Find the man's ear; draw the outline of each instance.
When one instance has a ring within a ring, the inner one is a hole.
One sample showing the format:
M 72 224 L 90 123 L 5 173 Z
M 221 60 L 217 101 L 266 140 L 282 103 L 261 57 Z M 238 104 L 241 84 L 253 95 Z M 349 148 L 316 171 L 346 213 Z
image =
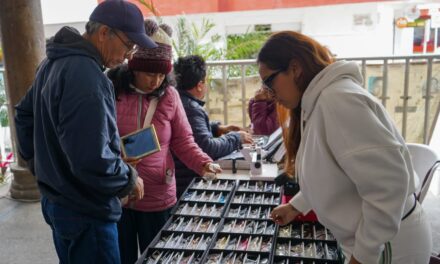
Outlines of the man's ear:
M 199 81 L 196 86 L 196 90 L 199 92 L 202 92 L 203 91 L 203 87 L 204 83 L 201 81 Z
M 102 42 L 110 35 L 110 28 L 107 26 L 104 25 L 102 26 L 98 29 L 98 39 L 101 43 Z

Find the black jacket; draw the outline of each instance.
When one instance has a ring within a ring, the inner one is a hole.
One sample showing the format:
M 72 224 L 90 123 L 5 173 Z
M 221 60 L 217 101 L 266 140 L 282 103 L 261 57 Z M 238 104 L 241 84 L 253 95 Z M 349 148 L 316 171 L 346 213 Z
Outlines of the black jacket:
M 25 96 L 16 106 L 15 122 L 17 130 L 18 150 L 23 159 L 35 167 L 35 173 L 41 193 L 53 202 L 92 217 L 106 221 L 118 221 L 121 214 L 121 206 L 119 198 L 128 194 L 133 188 L 137 173 L 123 162 L 120 155 L 120 141 L 115 118 L 115 99 L 113 86 L 103 72 L 102 60 L 96 48 L 79 34 L 75 29 L 64 27 L 47 44 L 47 57 L 38 68 L 35 81 Z

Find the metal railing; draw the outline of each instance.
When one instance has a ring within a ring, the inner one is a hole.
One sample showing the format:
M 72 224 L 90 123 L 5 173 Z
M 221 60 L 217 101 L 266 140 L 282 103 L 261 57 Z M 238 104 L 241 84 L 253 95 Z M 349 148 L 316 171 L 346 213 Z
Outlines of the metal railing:
M 369 68 L 381 68 L 382 87 L 380 96 L 377 96 L 385 107 L 387 107 L 388 102 L 392 100 L 400 99 L 402 106 L 397 106 L 396 109 L 401 109 L 402 114 L 400 118 L 395 118 L 395 123 L 401 123 L 400 127 L 402 136 L 407 139 L 408 133 L 408 127 L 409 101 L 417 96 L 416 95 L 410 81 L 411 68 L 417 66 L 418 74 L 421 74 L 420 68 L 426 66 L 425 72 L 426 76 L 423 81 L 425 86 L 425 92 L 422 92 L 421 97 L 424 101 L 423 128 L 422 135 L 419 140 L 414 140 L 427 144 L 432 134 L 439 112 L 440 82 L 440 55 L 416 55 L 412 56 L 372 57 L 337 58 L 340 60 L 358 61 L 364 80 L 364 89 L 368 86 L 366 81 L 368 76 Z M 213 77 L 221 81 L 221 87 L 220 91 L 216 91 L 216 87 L 210 88 L 206 98 L 206 108 L 211 114 L 211 110 L 213 101 L 210 95 L 214 92 L 222 93 L 223 122 L 227 124 L 230 120 L 229 116 L 230 102 L 228 95 L 229 90 L 228 83 L 233 79 L 240 79 L 241 97 L 241 126 L 246 127 L 248 118 L 246 109 L 248 100 L 251 95 L 247 95 L 247 83 L 246 68 L 250 66 L 256 67 L 256 60 L 236 60 L 232 61 L 208 61 L 207 64 L 210 69 L 220 67 L 221 71 L 217 69 L 216 73 L 221 72 L 221 76 Z M 396 85 L 390 85 L 390 67 L 398 65 L 403 65 L 403 69 L 392 72 L 396 75 L 403 74 L 403 87 L 396 87 Z M 240 68 L 241 74 L 235 75 L 235 77 L 228 76 L 228 67 Z M 396 96 L 396 92 L 402 88 L 401 98 L 394 98 L 390 95 Z M 438 70 L 438 75 L 433 76 L 433 68 L 434 64 Z M 433 80 L 435 80 L 437 87 L 432 91 Z M 436 104 L 433 111 L 433 102 Z
M 412 77 L 423 78 L 422 82 L 425 88 L 420 97 L 423 101 L 424 112 L 421 116 L 417 116 L 415 122 L 423 122 L 420 139 L 412 140 L 427 144 L 433 132 L 435 126 L 435 122 L 438 118 L 440 107 L 440 55 L 426 55 L 418 56 L 369 57 L 337 58 L 340 60 L 358 61 L 364 80 L 363 86 L 367 89 L 369 84 L 366 81 L 372 74 L 368 72 L 376 72 L 376 76 L 380 72 L 382 80 L 381 95 L 376 95 L 389 112 L 394 112 L 387 106 L 391 101 L 395 103 L 399 101 L 400 106 L 396 106 L 400 115 L 395 114 L 393 118 L 396 124 L 400 124 L 401 133 L 404 138 L 408 138 L 408 127 L 420 125 L 413 122 L 409 124 L 408 119 L 410 112 L 415 107 L 409 107 L 410 100 L 416 98 L 419 93 L 414 90 Z M 218 76 L 213 77 L 222 83 L 216 87 L 211 87 L 208 91 L 206 98 L 206 107 L 211 116 L 214 105 L 212 98 L 215 92 L 221 99 L 222 117 L 225 124 L 229 123 L 231 117 L 240 117 L 242 126 L 245 128 L 248 122 L 247 107 L 247 103 L 252 96 L 249 92 L 249 82 L 246 80 L 250 77 L 245 72 L 250 67 L 256 67 L 256 60 L 234 60 L 232 61 L 211 61 L 207 62 L 209 69 L 217 68 L 216 72 Z M 230 108 L 231 101 L 229 97 L 230 88 L 228 84 L 232 79 L 238 84 L 240 91 L 238 94 L 240 103 L 239 104 L 240 111 L 235 111 L 230 115 L 231 106 Z M 403 81 L 402 86 L 398 85 L 392 85 L 390 81 L 390 75 L 402 75 Z M 235 73 L 234 77 L 231 77 L 228 71 L 232 67 L 239 70 L 239 74 Z M 0 67 L 0 75 L 4 74 L 4 69 Z M 415 69 L 418 72 L 412 74 L 411 69 Z M 399 66 L 400 68 L 396 70 L 394 66 Z M 402 91 L 398 97 L 396 93 Z M 254 78 L 258 78 L 254 72 Z M 392 73 L 390 67 L 394 69 Z M 0 81 L 5 79 L 0 77 Z M 254 90 L 259 88 L 254 86 Z
M 365 83 L 366 69 L 367 61 L 383 61 L 383 92 L 380 98 L 383 104 L 386 108 L 387 102 L 390 98 L 388 95 L 388 90 L 389 86 L 388 77 L 389 62 L 404 61 L 404 84 L 402 97 L 400 97 L 403 101 L 402 121 L 401 132 L 403 137 L 406 138 L 407 134 L 408 118 L 408 105 L 409 101 L 412 97 L 409 91 L 409 87 L 411 60 L 415 63 L 427 63 L 426 76 L 426 94 L 422 96 L 425 102 L 425 110 L 423 126 L 423 143 L 427 144 L 432 134 L 432 130 L 435 126 L 435 122 L 433 122 L 431 131 L 429 131 L 429 119 L 431 112 L 430 110 L 432 95 L 431 96 L 433 61 L 436 60 L 440 60 L 440 55 L 415 55 L 411 56 L 378 57 L 366 58 L 345 58 L 345 60 L 357 61 L 361 61 L 361 70 L 364 77 L 364 88 L 366 87 Z M 435 115 L 437 118 L 439 109 L 438 106 Z

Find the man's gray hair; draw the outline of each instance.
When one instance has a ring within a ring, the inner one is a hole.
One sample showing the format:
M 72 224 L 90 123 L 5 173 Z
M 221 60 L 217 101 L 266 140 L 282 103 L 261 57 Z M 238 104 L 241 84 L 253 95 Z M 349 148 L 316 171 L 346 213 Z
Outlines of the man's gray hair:
M 85 27 L 86 28 L 86 32 L 89 36 L 90 35 L 98 31 L 101 26 L 103 26 L 104 25 L 98 22 L 92 21 L 88 21 Z

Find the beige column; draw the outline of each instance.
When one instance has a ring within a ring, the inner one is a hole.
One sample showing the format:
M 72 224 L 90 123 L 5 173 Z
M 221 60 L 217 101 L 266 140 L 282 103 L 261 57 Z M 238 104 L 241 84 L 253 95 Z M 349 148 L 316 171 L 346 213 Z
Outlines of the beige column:
M 39 0 L 0 0 L 0 24 L 1 40 L 4 56 L 5 69 L 6 91 L 8 100 L 9 120 L 16 163 L 11 165 L 11 171 L 13 175 L 13 179 L 10 191 L 13 198 L 21 200 L 39 200 L 40 196 L 35 178 L 27 169 L 24 162 L 17 153 L 15 127 L 14 121 L 15 111 L 14 107 L 25 94 L 32 83 L 34 79 L 37 66 L 44 57 L 45 42 L 41 6 Z

